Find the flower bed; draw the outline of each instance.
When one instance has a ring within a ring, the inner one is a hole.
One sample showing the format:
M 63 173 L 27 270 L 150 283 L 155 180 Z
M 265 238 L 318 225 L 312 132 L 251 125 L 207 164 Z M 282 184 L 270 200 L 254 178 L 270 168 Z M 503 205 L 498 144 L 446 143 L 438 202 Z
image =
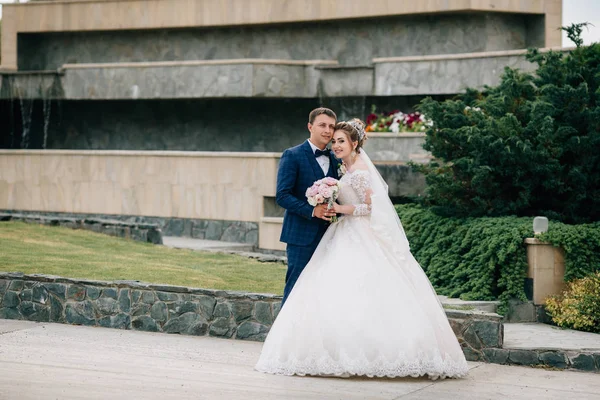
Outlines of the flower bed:
M 399 110 L 395 110 L 388 112 L 377 113 L 374 105 L 371 114 L 368 115 L 366 119 L 366 132 L 390 132 L 394 133 L 405 132 L 424 132 L 431 123 L 424 115 L 418 112 L 408 113 L 404 113 Z

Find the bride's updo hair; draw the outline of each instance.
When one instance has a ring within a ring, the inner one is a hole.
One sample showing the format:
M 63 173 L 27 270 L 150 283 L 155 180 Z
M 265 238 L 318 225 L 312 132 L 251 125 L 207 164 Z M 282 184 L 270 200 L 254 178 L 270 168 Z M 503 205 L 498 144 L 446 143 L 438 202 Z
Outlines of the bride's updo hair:
M 366 123 L 357 118 L 353 118 L 352 120 L 339 122 L 335 125 L 334 130 L 335 131 L 339 130 L 343 131 L 351 142 L 359 142 L 355 150 L 359 154 L 361 149 L 366 141 L 367 137 L 365 130 Z

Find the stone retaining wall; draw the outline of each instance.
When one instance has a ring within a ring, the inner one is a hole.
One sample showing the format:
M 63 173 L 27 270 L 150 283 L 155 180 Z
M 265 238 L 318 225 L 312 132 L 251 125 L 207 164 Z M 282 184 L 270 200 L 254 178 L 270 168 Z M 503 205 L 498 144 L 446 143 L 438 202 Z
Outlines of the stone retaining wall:
M 600 353 L 597 351 L 550 349 L 491 349 L 483 349 L 484 356 L 480 361 L 486 361 L 491 363 L 502 364 L 528 366 L 537 366 L 561 369 L 574 369 L 584 371 L 600 373 Z
M 19 214 L 31 218 L 38 216 L 61 220 L 77 219 L 82 220 L 109 220 L 124 223 L 143 226 L 147 225 L 157 227 L 163 236 L 191 237 L 201 239 L 231 242 L 246 243 L 256 246 L 258 245 L 258 224 L 254 222 L 214 220 L 206 220 L 190 218 L 158 217 L 126 215 L 108 214 L 76 213 L 46 212 L 36 212 L 21 210 L 0 210 L 1 213 L 10 215 Z
M 150 284 L 133 281 L 101 281 L 70 279 L 53 276 L 0 272 L 0 319 L 16 319 L 43 322 L 52 322 L 156 332 L 174 333 L 258 341 L 263 341 L 280 309 L 281 296 L 265 294 L 257 294 Z M 448 309 L 446 314 L 468 360 L 504 364 L 547 367 L 600 372 L 600 353 L 580 350 L 536 349 L 502 349 L 504 330 L 501 316 L 485 312 L 452 310 Z
M 116 281 L 112 282 L 70 279 L 44 275 L 26 275 L 19 273 L 0 273 L 0 318 L 63 323 L 158 332 L 175 333 L 263 341 L 279 309 L 281 297 L 273 295 L 251 294 L 165 285 L 156 285 L 130 281 Z
M 504 332 L 502 318 L 499 314 L 477 311 L 467 311 L 448 309 L 446 311 L 449 322 L 461 345 L 466 358 L 470 361 L 485 361 L 484 349 L 501 348 L 503 344 Z
M 163 244 L 161 231 L 156 224 L 128 222 L 110 219 L 88 218 L 82 218 L 62 216 L 50 216 L 31 213 L 24 214 L 16 213 L 0 213 L 0 221 L 19 221 L 46 225 L 68 227 L 68 228 L 89 230 L 113 236 L 128 238 L 133 240 L 158 244 Z
M 263 341 L 280 309 L 281 296 L 265 294 L 255 294 L 142 283 L 135 281 L 116 281 L 112 282 L 72 279 L 43 275 L 26 275 L 19 273 L 0 273 L 0 318 L 64 323 L 158 332 L 175 333 L 259 341 Z M 482 349 L 501 347 L 503 336 L 501 317 L 494 314 L 447 310 L 450 322 L 469 359 L 479 359 L 483 357 Z

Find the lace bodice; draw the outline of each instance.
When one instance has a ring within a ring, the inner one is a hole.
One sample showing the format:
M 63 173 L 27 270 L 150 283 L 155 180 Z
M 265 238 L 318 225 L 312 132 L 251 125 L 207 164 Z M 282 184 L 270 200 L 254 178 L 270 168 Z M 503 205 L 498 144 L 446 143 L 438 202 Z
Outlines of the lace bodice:
M 341 186 L 337 201 L 339 204 L 346 205 L 350 204 L 356 206 L 353 215 L 358 216 L 369 215 L 371 212 L 371 204 L 366 204 L 367 196 L 367 192 L 371 187 L 369 171 L 360 169 L 344 174 L 340 180 Z

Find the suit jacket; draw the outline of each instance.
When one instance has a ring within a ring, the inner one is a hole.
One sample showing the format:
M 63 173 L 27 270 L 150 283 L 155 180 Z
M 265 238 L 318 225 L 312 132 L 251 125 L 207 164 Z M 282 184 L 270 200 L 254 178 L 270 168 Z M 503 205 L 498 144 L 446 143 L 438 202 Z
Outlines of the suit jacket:
M 319 218 L 312 217 L 313 207 L 308 202 L 305 195 L 306 189 L 311 186 L 314 182 L 327 176 L 338 179 L 338 166 L 341 162 L 330 153 L 330 165 L 328 173 L 324 175 L 322 170 L 316 159 L 309 143 L 305 141 L 304 143 L 284 151 L 279 164 L 277 180 L 276 202 L 285 209 L 285 213 L 280 241 L 290 244 L 303 246 L 308 245 L 314 241 L 320 230 L 319 228 L 325 226 L 329 223 Z

